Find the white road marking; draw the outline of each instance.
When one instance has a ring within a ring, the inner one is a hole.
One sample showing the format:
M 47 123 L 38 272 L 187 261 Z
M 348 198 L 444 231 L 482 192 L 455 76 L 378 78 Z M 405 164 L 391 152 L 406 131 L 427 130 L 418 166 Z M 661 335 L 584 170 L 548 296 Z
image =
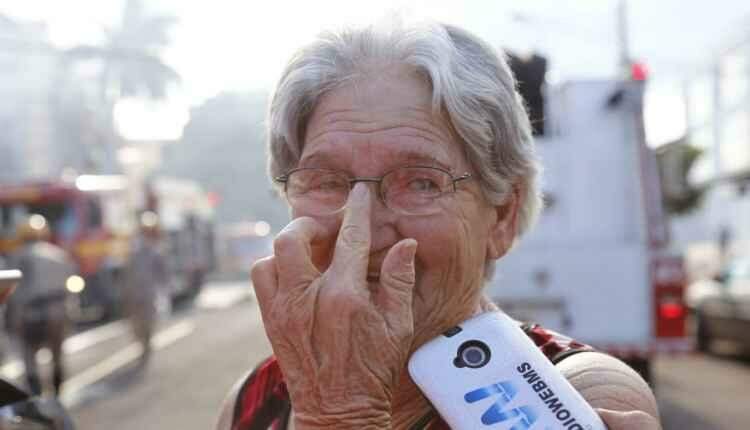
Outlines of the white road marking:
M 62 390 L 61 401 L 66 407 L 71 407 L 75 402 L 78 397 L 77 394 L 90 385 L 102 379 L 128 364 L 138 359 L 141 353 L 141 347 L 138 343 L 133 343 L 115 353 L 106 359 L 63 382 Z
M 71 355 L 96 345 L 102 342 L 115 338 L 124 334 L 129 328 L 128 324 L 126 320 L 118 320 L 77 334 L 69 337 L 63 342 L 63 350 L 66 355 Z M 22 376 L 24 372 L 23 362 L 18 359 L 14 359 L 0 366 L 0 375 L 6 378 L 12 379 L 16 379 Z M 51 355 L 47 349 L 41 349 L 36 357 L 41 364 L 48 364 L 51 360 Z
M 226 309 L 254 296 L 251 284 L 244 282 L 226 282 L 222 283 L 213 283 L 204 289 L 196 299 L 196 306 L 205 309 Z M 129 323 L 127 319 L 122 319 L 71 336 L 64 341 L 63 350 L 65 355 L 71 355 L 87 349 L 105 341 L 124 335 L 129 329 Z M 70 381 L 76 382 L 77 376 L 86 375 L 90 369 L 106 369 L 117 364 L 115 370 L 140 356 L 140 347 L 136 344 L 131 344 L 116 353 L 108 359 L 71 378 L 64 384 L 77 388 Z M 172 326 L 155 335 L 151 342 L 155 349 L 160 349 L 190 334 L 194 328 L 183 321 Z M 21 377 L 24 373 L 24 366 L 22 360 L 14 359 L 0 366 L 0 375 L 5 378 L 15 380 Z M 52 356 L 43 349 L 37 357 L 41 365 L 49 364 Z M 92 377 L 98 374 L 95 372 L 86 377 Z M 86 382 L 86 378 L 80 381 Z
M 142 347 L 137 343 L 132 343 L 116 352 L 109 357 L 65 381 L 63 385 L 62 403 L 67 407 L 71 407 L 82 390 L 112 374 L 118 370 L 135 361 L 140 357 Z M 191 321 L 183 320 L 159 332 L 152 338 L 151 343 L 154 350 L 160 350 L 191 334 L 196 327 Z
M 158 332 L 152 339 L 151 344 L 154 350 L 158 350 L 163 349 L 182 338 L 191 334 L 195 329 L 195 324 L 191 321 L 187 320 L 183 320 L 162 331 Z
M 99 343 L 119 336 L 129 330 L 128 320 L 118 320 L 96 328 L 82 332 L 73 336 L 68 337 L 63 344 L 63 350 L 65 354 L 73 354 L 86 349 Z
M 231 282 L 233 283 L 212 284 L 212 286 L 204 288 L 196 299 L 196 306 L 200 308 L 211 309 L 225 309 L 231 307 L 240 302 L 248 299 L 253 296 L 253 290 L 249 283 L 239 282 Z
M 0 374 L 4 378 L 13 380 L 19 378 L 24 372 L 24 366 L 21 361 L 16 359 L 11 361 L 0 367 Z

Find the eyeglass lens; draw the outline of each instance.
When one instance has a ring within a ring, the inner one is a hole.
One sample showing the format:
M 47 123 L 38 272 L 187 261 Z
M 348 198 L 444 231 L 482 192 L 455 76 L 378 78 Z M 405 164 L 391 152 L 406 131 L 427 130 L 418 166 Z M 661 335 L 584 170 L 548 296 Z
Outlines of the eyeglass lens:
M 452 190 L 453 179 L 450 173 L 436 168 L 424 167 L 403 167 L 389 172 L 379 180 L 379 193 L 386 206 L 395 211 L 406 214 L 428 214 L 434 211 L 435 200 L 443 194 Z M 301 169 L 290 173 L 286 186 L 287 195 L 292 205 L 309 212 L 317 214 L 327 214 L 334 213 L 344 208 L 353 183 L 364 179 L 352 179 L 341 172 L 323 169 Z

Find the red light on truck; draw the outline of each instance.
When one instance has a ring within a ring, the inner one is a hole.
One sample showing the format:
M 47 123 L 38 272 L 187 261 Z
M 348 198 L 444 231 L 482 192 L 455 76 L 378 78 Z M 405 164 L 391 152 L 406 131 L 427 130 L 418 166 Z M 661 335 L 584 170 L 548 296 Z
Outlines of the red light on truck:
M 211 191 L 207 193 L 207 199 L 209 204 L 212 208 L 216 208 L 219 204 L 221 201 L 221 196 L 219 193 Z
M 643 81 L 647 80 L 648 76 L 648 69 L 646 65 L 638 62 L 634 62 L 631 66 L 631 79 L 634 81 Z
M 661 318 L 668 319 L 678 319 L 683 317 L 685 310 L 683 306 L 679 303 L 671 302 L 660 304 L 659 309 L 659 313 Z

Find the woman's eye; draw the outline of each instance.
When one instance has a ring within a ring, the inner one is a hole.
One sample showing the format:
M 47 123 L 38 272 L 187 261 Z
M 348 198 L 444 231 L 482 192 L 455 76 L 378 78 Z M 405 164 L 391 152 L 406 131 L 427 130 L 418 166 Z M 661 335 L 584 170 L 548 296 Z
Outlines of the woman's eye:
M 436 182 L 428 178 L 414 178 L 409 181 L 407 190 L 411 191 L 420 192 L 434 192 L 439 191 L 439 187 Z
M 326 191 L 335 191 L 343 189 L 346 185 L 340 181 L 332 180 L 324 180 L 317 183 L 313 188 L 317 190 Z

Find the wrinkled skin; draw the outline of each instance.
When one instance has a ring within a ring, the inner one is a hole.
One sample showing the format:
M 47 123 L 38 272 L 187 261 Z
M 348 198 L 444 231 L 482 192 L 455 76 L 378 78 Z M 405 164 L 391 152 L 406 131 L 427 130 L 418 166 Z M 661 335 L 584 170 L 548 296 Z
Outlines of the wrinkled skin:
M 274 244 L 274 255 L 256 263 L 251 273 L 265 327 L 291 394 L 296 429 L 323 428 L 406 428 L 430 408 L 405 372 L 408 354 L 441 332 L 483 310 L 481 290 L 485 261 L 503 256 L 516 236 L 519 194 L 517 189 L 502 207 L 490 205 L 483 196 L 476 180 L 461 182 L 455 192 L 439 199 L 441 211 L 433 215 L 416 217 L 395 214 L 378 199 L 374 184 L 356 183 L 343 214 L 317 218 L 293 208 L 293 221 L 280 233 Z M 411 72 L 401 68 L 386 68 L 328 93 L 319 102 L 307 126 L 300 166 L 340 169 L 358 177 L 378 177 L 395 166 L 433 164 L 450 170 L 455 176 L 472 171 L 459 144 L 442 118 L 432 115 L 430 88 Z
M 596 410 L 609 429 L 614 430 L 622 429 L 623 430 L 661 430 L 661 426 L 657 419 L 647 413 L 640 411 L 619 411 L 597 408 Z
M 298 218 L 281 233 L 275 244 L 275 256 L 265 262 L 269 270 L 262 274 L 258 268 L 253 273 L 253 281 L 266 286 L 276 284 L 276 291 L 259 289 L 261 303 L 273 302 L 263 313 L 268 333 L 286 378 L 295 407 L 296 419 L 303 424 L 329 428 L 334 425 L 361 425 L 366 423 L 377 428 L 390 425 L 390 407 L 394 389 L 413 337 L 413 322 L 411 310 L 416 242 L 411 239 L 400 241 L 387 255 L 382 266 L 382 284 L 371 291 L 367 283 L 368 250 L 370 242 L 367 215 L 371 201 L 368 190 L 359 184 L 354 191 L 336 243 L 333 261 L 326 272 L 320 273 L 312 263 L 310 244 L 318 240 L 326 241 L 327 231 L 311 218 Z M 276 265 L 276 275 L 274 280 L 271 265 Z

